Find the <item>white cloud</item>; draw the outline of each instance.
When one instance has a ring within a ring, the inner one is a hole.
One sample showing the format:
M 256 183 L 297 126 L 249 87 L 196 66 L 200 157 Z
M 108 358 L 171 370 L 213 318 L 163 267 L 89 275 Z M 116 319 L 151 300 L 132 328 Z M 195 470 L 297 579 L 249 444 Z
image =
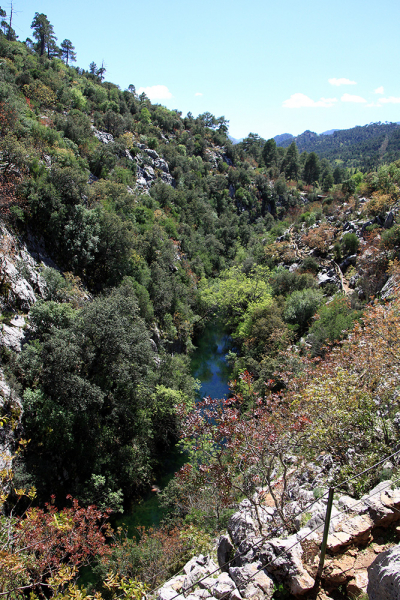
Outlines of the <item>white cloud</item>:
M 290 108 L 316 107 L 332 107 L 337 100 L 336 98 L 322 98 L 316 102 L 304 94 L 300 93 L 295 93 L 288 99 L 283 102 L 283 107 Z
M 381 86 L 374 90 L 375 95 L 376 94 L 382 94 L 384 93 L 384 89 L 383 86 Z
M 139 96 L 144 92 L 150 100 L 163 100 L 173 98 L 172 94 L 165 85 L 156 85 L 145 88 L 141 86 L 137 92 Z
M 360 96 L 355 95 L 351 95 L 347 93 L 346 93 L 341 97 L 341 101 L 343 102 L 358 103 L 366 103 L 367 101 L 363 98 Z
M 356 85 L 356 82 L 348 79 L 346 78 L 331 78 L 327 81 L 332 85 L 336 86 L 347 85 Z
M 395 97 L 391 96 L 387 98 L 379 98 L 378 102 L 380 103 L 387 104 L 399 104 L 400 102 L 400 97 Z
M 195 96 L 203 96 L 203 93 L 197 92 L 196 91 Z

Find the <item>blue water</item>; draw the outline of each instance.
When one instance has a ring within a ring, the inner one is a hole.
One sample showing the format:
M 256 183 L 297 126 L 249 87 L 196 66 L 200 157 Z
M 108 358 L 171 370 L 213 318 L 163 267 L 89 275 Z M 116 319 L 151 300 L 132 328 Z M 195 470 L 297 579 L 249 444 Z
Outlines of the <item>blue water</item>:
M 196 350 L 191 354 L 191 374 L 202 383 L 197 398 L 199 400 L 208 395 L 215 399 L 222 399 L 228 396 L 229 390 L 228 382 L 229 370 L 225 357 L 230 347 L 230 338 L 225 333 L 221 325 L 217 321 L 208 324 L 195 341 Z M 165 514 L 160 506 L 157 493 L 150 492 L 141 499 L 132 504 L 131 508 L 121 518 L 116 520 L 116 526 L 122 525 L 128 527 L 128 537 L 134 536 L 138 526 L 152 527 L 158 525 Z M 186 458 L 176 447 L 164 457 L 164 474 L 154 483 L 162 490 L 184 463 Z
M 192 375 L 200 381 L 201 385 L 198 395 L 198 400 L 208 395 L 215 399 L 219 399 L 226 398 L 229 393 L 228 379 L 230 370 L 225 357 L 230 347 L 231 340 L 218 322 L 213 322 L 208 324 L 199 337 L 195 342 L 196 349 L 193 353 L 191 359 L 192 371 Z

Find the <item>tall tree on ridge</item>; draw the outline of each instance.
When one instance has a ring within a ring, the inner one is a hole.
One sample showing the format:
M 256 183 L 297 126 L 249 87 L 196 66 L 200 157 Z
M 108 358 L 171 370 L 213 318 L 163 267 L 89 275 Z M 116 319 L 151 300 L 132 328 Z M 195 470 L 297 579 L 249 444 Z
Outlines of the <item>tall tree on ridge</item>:
M 69 39 L 64 39 L 62 43 L 61 44 L 61 53 L 62 57 L 65 61 L 66 65 L 68 65 L 70 59 L 71 62 L 76 62 L 76 55 L 75 48 L 72 43 Z
M 47 17 L 45 14 L 36 12 L 34 18 L 32 22 L 31 27 L 34 31 L 33 35 L 38 42 L 37 48 L 40 55 L 41 56 L 45 55 L 44 54 L 47 47 L 49 57 L 53 54 L 56 47 L 55 43 L 57 39 L 54 34 L 54 30 Z

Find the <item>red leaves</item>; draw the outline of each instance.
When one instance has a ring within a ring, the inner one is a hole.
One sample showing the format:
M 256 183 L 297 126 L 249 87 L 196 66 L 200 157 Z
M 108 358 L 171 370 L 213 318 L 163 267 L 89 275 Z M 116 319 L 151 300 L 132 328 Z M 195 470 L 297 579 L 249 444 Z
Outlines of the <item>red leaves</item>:
M 31 508 L 20 518 L 10 518 L 2 523 L 8 530 L 8 539 L 13 541 L 4 547 L 0 559 L 0 573 L 7 566 L 14 565 L 14 571 L 21 577 L 1 579 L 0 589 L 15 593 L 24 588 L 39 591 L 49 586 L 48 579 L 61 571 L 63 567 L 77 568 L 88 563 L 95 556 L 107 556 L 112 552 L 106 541 L 111 531 L 107 522 L 109 511 L 103 513 L 94 506 L 84 508 L 80 507 L 77 500 L 72 499 L 72 507 L 59 511 L 54 505 L 54 495 L 50 502 L 45 505 L 45 509 Z M 20 587 L 23 580 L 23 588 Z

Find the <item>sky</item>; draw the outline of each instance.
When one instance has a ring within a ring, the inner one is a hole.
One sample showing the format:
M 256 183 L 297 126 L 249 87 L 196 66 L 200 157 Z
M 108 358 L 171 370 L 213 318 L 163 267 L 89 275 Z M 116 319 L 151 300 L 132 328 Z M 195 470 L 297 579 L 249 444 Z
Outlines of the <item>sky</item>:
M 204 0 L 197 2 L 178 0 L 142 2 L 127 0 L 104 1 L 68 0 L 13 0 L 15 13 L 13 25 L 21 42 L 32 35 L 31 25 L 35 12 L 47 14 L 59 42 L 68 37 L 76 48 L 78 66 L 86 69 L 93 60 L 99 67 L 104 59 L 107 79 L 125 89 L 132 83 L 138 92 L 144 91 L 153 102 L 196 116 L 206 111 L 229 120 L 229 134 L 240 139 L 253 132 L 267 139 L 282 133 L 297 135 L 308 129 L 319 133 L 331 129 L 344 129 L 373 122 L 400 121 L 399 35 L 400 5 L 399 0 L 386 0 L 382 3 L 370 0 L 285 0 Z M 9 14 L 10 0 L 3 1 L 2 6 Z

